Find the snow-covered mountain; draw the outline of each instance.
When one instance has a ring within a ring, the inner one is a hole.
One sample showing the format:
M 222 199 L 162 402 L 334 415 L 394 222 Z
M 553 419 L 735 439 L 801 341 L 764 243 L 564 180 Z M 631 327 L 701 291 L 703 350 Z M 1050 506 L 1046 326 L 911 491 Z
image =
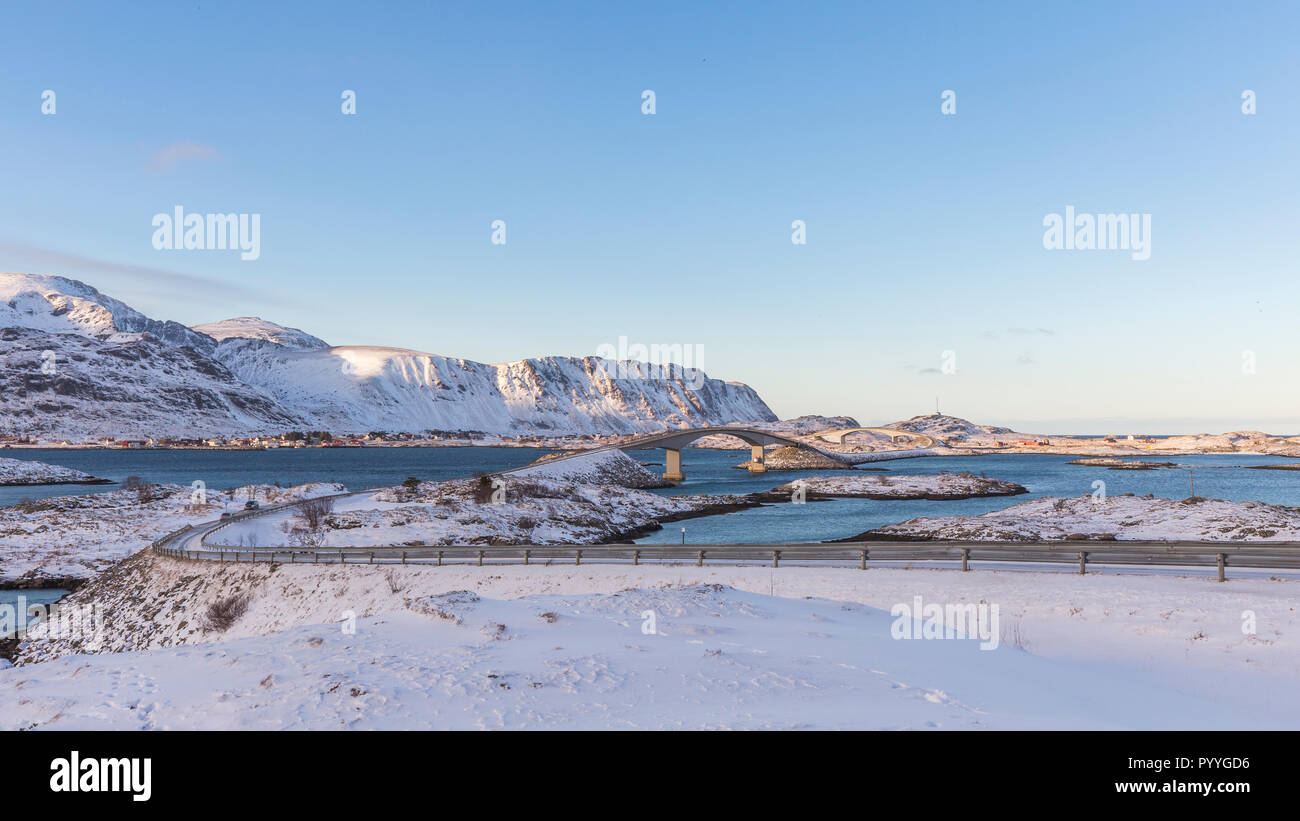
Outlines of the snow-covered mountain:
M 331 430 L 478 430 L 502 433 L 535 432 L 628 433 L 741 421 L 770 421 L 777 418 L 749 386 L 709 378 L 697 379 L 694 370 L 672 365 L 665 374 L 633 362 L 624 366 L 598 357 L 551 357 L 498 364 L 486 364 L 399 348 L 350 346 L 303 350 L 261 341 L 235 346 L 223 342 L 215 354 L 234 374 Z
M 330 347 L 326 342 L 299 329 L 286 327 L 255 317 L 239 317 L 221 321 L 193 326 L 192 330 L 210 336 L 218 342 L 246 340 L 257 340 L 266 341 L 294 349 L 317 349 Z
M 106 296 L 82 282 L 62 277 L 3 272 L 0 276 L 0 327 L 19 327 L 55 333 L 76 333 L 102 340 L 118 334 L 150 334 L 166 345 L 190 347 L 208 355 L 216 348 L 216 339 L 175 322 L 153 320 L 117 300 Z
M 627 433 L 743 421 L 774 421 L 776 417 L 751 387 L 709 378 L 693 370 L 671 365 L 666 373 L 641 363 L 616 363 L 600 358 L 551 357 L 488 365 L 400 348 L 334 347 L 305 332 L 249 316 L 191 327 L 151 319 L 81 282 L 61 277 L 0 273 L 0 390 L 0 432 L 69 439 L 232 436 L 310 428 L 335 432 L 453 430 L 475 430 L 493 433 Z M 53 374 L 48 371 L 48 351 L 53 353 Z

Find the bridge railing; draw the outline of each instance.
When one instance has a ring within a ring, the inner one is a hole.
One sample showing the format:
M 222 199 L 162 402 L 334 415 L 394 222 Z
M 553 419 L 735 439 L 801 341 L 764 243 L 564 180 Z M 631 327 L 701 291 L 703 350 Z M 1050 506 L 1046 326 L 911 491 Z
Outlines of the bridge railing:
M 1191 543 L 1140 542 L 1118 543 L 1092 542 L 933 543 L 921 542 L 848 542 L 770 545 L 750 544 L 679 546 L 643 545 L 508 545 L 385 546 L 325 548 L 218 546 L 205 545 L 202 550 L 187 550 L 158 546 L 158 552 L 178 558 L 239 562 L 370 564 L 460 564 L 562 562 L 578 565 L 584 562 L 659 563 L 763 563 L 778 567 L 783 563 L 852 563 L 865 570 L 869 564 L 928 561 L 960 562 L 963 570 L 969 570 L 971 562 L 1051 563 L 1077 565 L 1079 573 L 1086 573 L 1088 565 L 1199 567 L 1217 567 L 1220 581 L 1226 578 L 1226 567 L 1300 570 L 1300 542 L 1245 546 L 1209 542 Z

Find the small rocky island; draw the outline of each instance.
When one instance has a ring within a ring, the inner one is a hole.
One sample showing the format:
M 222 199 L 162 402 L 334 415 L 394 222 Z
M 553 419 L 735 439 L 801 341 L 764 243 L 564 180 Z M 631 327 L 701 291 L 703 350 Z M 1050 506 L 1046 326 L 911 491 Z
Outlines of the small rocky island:
M 1112 470 L 1149 470 L 1163 468 L 1175 468 L 1183 466 L 1173 462 L 1158 462 L 1135 460 L 1126 460 L 1110 457 L 1103 457 L 1099 458 L 1083 458 L 1070 461 L 1066 464 L 1099 467 L 1105 467 Z
M 980 515 L 917 518 L 871 530 L 842 541 L 902 540 L 913 541 L 1081 541 L 1168 540 L 1247 542 L 1300 540 L 1300 509 L 1251 501 L 1238 502 L 1192 497 L 1180 500 L 1124 494 L 1099 499 L 1090 495 L 1063 498 L 1045 497 Z
M 766 470 L 854 470 L 854 465 L 822 452 L 786 445 L 778 447 L 765 455 L 764 461 Z M 739 469 L 748 469 L 750 462 L 746 461 L 734 466 Z
M 113 484 L 112 480 L 96 477 L 71 468 L 34 461 L 0 457 L 0 486 L 22 486 L 80 484 Z
M 860 475 L 813 476 L 780 485 L 767 492 L 753 495 L 763 501 L 787 501 L 801 487 L 806 499 L 861 498 L 880 500 L 908 500 L 913 499 L 943 501 L 1024 494 L 1029 491 L 1019 484 L 966 473 L 943 473 L 928 475 L 884 475 L 880 474 Z

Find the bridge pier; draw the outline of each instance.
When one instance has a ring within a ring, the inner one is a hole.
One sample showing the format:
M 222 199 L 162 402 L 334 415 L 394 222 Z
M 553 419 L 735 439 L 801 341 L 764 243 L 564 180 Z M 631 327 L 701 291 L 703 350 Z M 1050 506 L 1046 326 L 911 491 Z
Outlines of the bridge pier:
M 766 473 L 764 445 L 755 444 L 751 446 L 751 459 L 746 468 L 753 473 Z
M 684 476 L 681 466 L 681 453 L 679 449 L 665 448 L 665 471 L 663 475 L 664 479 L 671 482 L 680 482 L 684 480 Z

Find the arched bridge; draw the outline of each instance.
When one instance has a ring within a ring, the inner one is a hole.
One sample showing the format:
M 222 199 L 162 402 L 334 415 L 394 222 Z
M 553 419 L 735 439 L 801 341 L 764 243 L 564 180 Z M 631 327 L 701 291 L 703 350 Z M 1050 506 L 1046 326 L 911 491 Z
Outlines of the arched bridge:
M 664 478 L 669 481 L 678 482 L 684 479 L 681 464 L 681 449 L 699 438 L 715 435 L 729 435 L 740 439 L 751 446 L 751 458 L 747 466 L 751 472 L 766 472 L 764 449 L 767 445 L 786 445 L 825 455 L 822 451 L 806 443 L 764 431 L 739 427 L 718 426 L 666 432 L 645 437 L 615 446 L 622 451 L 655 448 L 663 448 L 665 452 L 665 467 Z
M 786 445 L 833 458 L 835 454 L 829 454 L 805 442 L 765 431 L 735 426 L 712 426 L 669 431 L 645 436 L 625 442 L 564 455 L 548 461 L 576 458 L 600 451 L 615 450 L 623 451 L 662 448 L 665 452 L 665 470 L 663 477 L 668 481 L 679 482 L 684 479 L 681 463 L 681 449 L 699 438 L 716 435 L 730 435 L 742 440 L 751 446 L 751 458 L 746 467 L 752 472 L 766 472 L 764 448 L 769 445 Z

